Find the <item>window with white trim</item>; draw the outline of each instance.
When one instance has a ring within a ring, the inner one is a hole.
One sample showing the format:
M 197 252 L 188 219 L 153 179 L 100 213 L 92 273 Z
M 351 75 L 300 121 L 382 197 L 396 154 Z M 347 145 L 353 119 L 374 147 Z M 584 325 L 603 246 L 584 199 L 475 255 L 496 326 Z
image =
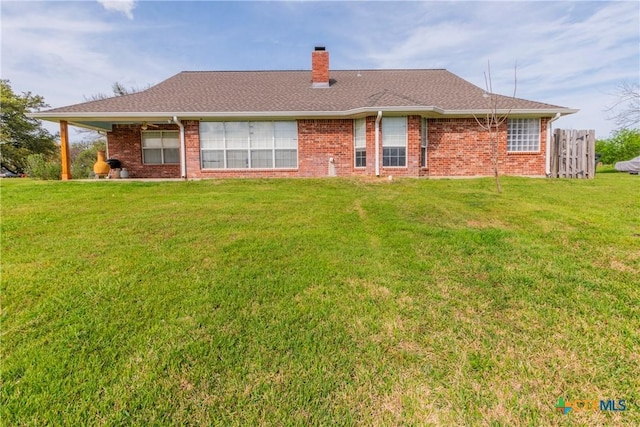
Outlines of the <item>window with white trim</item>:
M 508 119 L 507 142 L 507 152 L 536 152 L 540 151 L 540 119 L 536 118 L 532 119 L 528 118 L 517 118 L 513 119 Z
M 427 166 L 427 146 L 428 138 L 427 119 L 422 117 L 421 136 L 421 167 L 426 168 Z
M 297 168 L 298 137 L 296 121 L 259 121 L 257 122 L 200 122 L 201 168 L 206 169 L 233 169 L 250 168 L 254 169 Z
M 383 157 L 383 167 L 406 167 L 407 137 L 407 117 L 382 117 L 382 135 Z
M 354 120 L 354 134 L 355 166 L 357 168 L 362 168 L 366 167 L 366 119 L 364 118 Z
M 180 162 L 179 157 L 179 132 L 175 131 L 143 131 L 141 136 L 142 142 L 142 155 L 144 164 L 177 164 Z

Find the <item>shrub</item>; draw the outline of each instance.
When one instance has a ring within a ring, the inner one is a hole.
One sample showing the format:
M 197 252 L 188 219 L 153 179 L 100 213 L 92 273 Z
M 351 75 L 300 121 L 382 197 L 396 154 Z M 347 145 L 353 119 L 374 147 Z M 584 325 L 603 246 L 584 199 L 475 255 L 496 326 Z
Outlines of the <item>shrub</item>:
M 44 154 L 33 154 L 26 157 L 26 166 L 25 170 L 27 175 L 33 178 L 47 180 L 57 180 L 61 179 L 61 165 L 59 160 L 48 160 Z
M 595 151 L 601 155 L 600 161 L 604 164 L 610 165 L 620 161 L 630 160 L 640 154 L 640 129 L 621 129 L 614 132 L 613 136 L 608 139 L 596 141 Z

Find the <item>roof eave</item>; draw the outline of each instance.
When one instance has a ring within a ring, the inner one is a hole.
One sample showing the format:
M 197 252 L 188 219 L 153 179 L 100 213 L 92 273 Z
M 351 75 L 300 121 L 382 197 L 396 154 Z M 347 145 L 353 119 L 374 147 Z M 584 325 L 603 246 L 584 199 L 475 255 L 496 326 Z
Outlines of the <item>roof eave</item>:
M 521 116 L 533 116 L 538 117 L 553 116 L 559 113 L 563 116 L 576 113 L 581 110 L 559 107 L 551 107 L 545 108 L 536 109 L 532 108 L 526 109 L 498 109 L 494 111 L 489 109 L 472 109 L 450 110 L 444 110 L 444 115 L 449 116 L 463 116 L 484 115 L 494 113 L 498 115 Z
M 28 117 L 55 122 L 65 121 L 78 126 L 92 128 L 99 130 L 108 130 L 99 126 L 100 122 L 114 123 L 121 122 L 145 122 L 164 121 L 171 122 L 174 116 L 187 120 L 201 120 L 211 118 L 295 118 L 304 119 L 337 117 L 342 118 L 353 118 L 366 115 L 370 113 L 375 114 L 379 111 L 395 114 L 413 114 L 434 117 L 469 117 L 489 114 L 492 110 L 484 109 L 452 109 L 448 110 L 433 106 L 373 106 L 340 111 L 242 111 L 220 112 L 105 112 L 62 112 L 54 113 L 46 112 L 28 113 Z M 538 117 L 553 116 L 557 114 L 566 115 L 576 113 L 579 109 L 559 108 L 543 108 L 541 109 L 503 109 L 494 111 L 499 115 L 524 116 L 534 116 Z

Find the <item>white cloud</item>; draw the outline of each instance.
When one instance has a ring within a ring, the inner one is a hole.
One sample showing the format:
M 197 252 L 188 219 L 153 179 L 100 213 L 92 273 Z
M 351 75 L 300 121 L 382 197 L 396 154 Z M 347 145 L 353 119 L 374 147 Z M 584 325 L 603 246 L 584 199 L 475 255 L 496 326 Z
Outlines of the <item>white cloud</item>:
M 275 2 L 112 2 L 33 2 L 1 1 L 2 78 L 9 79 L 15 91 L 31 91 L 42 96 L 54 107 L 74 104 L 93 94 L 110 92 L 112 83 L 117 81 L 128 87 L 141 87 L 158 82 L 181 70 L 214 69 L 309 69 L 309 49 L 318 44 L 326 44 L 332 55 L 332 69 L 393 68 L 445 68 L 478 86 L 483 86 L 487 60 L 491 61 L 494 91 L 506 94 L 513 93 L 513 62 L 518 61 L 518 85 L 517 96 L 582 110 L 557 122 L 558 126 L 596 129 L 598 136 L 606 136 L 614 127 L 604 110 L 615 101 L 610 95 L 621 80 L 637 79 L 640 66 L 640 5 L 636 2 Z M 136 6 L 139 16 L 133 21 L 121 18 L 120 12 L 131 17 Z M 103 12 L 108 7 L 119 14 Z
M 136 47 L 129 36 L 129 28 L 96 13 L 90 3 L 78 2 L 2 2 L 2 78 L 10 80 L 13 90 L 17 92 L 29 91 L 42 96 L 51 107 L 59 107 L 83 102 L 84 98 L 99 93 L 110 93 L 112 84 L 117 81 L 128 87 L 143 87 L 168 77 L 175 69 L 167 67 L 163 59 Z M 44 122 L 45 127 L 53 133 L 59 129 L 56 124 Z
M 107 10 L 123 13 L 128 19 L 133 20 L 133 10 L 135 7 L 136 0 L 98 0 L 99 3 Z
M 365 35 L 360 42 L 360 47 L 368 61 L 378 68 L 403 68 L 407 67 L 446 68 L 477 85 L 484 88 L 484 72 L 490 59 L 494 91 L 511 95 L 514 85 L 514 62 L 518 63 L 518 81 L 517 96 L 538 101 L 580 109 L 579 113 L 561 120 L 571 126 L 599 129 L 599 136 L 606 136 L 613 126 L 603 109 L 612 102 L 607 94 L 622 80 L 637 79 L 640 62 L 640 25 L 637 18 L 640 8 L 636 2 L 486 2 L 442 3 L 413 3 L 411 8 L 396 7 L 394 23 L 404 22 L 404 32 L 386 26 L 386 15 L 381 17 L 378 11 L 363 11 L 358 20 L 366 23 L 354 29 L 354 33 L 362 29 Z

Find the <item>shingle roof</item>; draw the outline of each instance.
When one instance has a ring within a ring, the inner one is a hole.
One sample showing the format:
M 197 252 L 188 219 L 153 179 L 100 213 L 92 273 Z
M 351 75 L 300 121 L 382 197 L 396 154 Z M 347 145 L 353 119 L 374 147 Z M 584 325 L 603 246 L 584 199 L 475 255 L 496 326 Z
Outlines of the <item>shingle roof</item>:
M 133 94 L 48 110 L 36 115 L 44 118 L 58 115 L 91 114 L 98 118 L 101 114 L 128 113 L 156 113 L 163 114 L 200 113 L 204 116 L 212 116 L 216 113 L 285 112 L 302 112 L 312 114 L 320 112 L 332 112 L 344 114 L 358 110 L 373 110 L 386 107 L 409 108 L 415 110 L 432 108 L 449 112 L 487 109 L 487 99 L 483 95 L 485 91 L 448 71 L 440 69 L 415 69 L 411 70 L 396 70 L 330 71 L 331 86 L 327 88 L 311 88 L 311 71 L 242 71 L 182 72 L 146 90 Z M 548 114 L 553 110 L 573 111 L 554 105 L 497 95 L 498 108 L 518 110 L 539 110 Z

